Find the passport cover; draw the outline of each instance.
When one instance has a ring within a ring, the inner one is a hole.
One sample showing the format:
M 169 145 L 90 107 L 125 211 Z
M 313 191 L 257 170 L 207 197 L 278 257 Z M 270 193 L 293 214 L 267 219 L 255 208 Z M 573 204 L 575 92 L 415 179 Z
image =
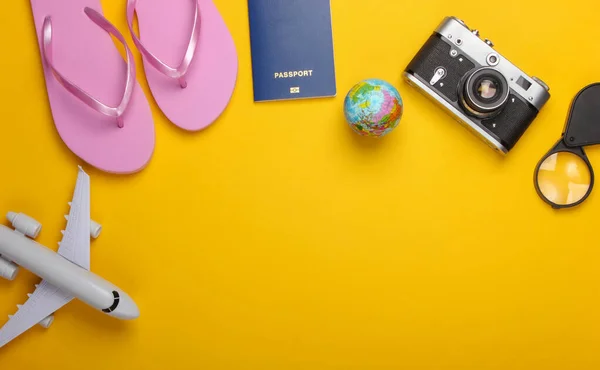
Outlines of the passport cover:
M 336 84 L 332 30 L 332 22 L 330 0 L 248 0 L 254 95 L 255 102 L 266 101 L 324 97 L 336 96 Z

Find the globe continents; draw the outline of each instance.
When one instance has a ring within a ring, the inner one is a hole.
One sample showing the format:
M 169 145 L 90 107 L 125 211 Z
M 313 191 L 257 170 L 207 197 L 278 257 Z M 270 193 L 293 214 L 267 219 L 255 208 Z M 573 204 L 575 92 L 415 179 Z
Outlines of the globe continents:
M 376 79 L 369 79 L 360 82 L 353 87 L 346 96 L 344 104 L 344 110 L 347 122 L 354 131 L 363 136 L 380 137 L 387 135 L 398 126 L 403 113 L 403 103 L 400 95 L 396 88 L 390 84 L 382 80 Z

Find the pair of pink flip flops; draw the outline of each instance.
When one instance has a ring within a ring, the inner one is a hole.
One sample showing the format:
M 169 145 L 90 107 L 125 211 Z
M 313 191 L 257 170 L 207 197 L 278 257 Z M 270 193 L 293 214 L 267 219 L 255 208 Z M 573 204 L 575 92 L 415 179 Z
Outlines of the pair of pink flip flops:
M 155 141 L 154 124 L 148 100 L 137 82 L 133 55 L 121 33 L 102 15 L 100 0 L 30 0 L 39 39 L 48 94 L 55 124 L 60 136 L 69 149 L 87 163 L 103 171 L 120 174 L 133 173 L 141 170 L 148 164 L 154 151 Z M 215 121 L 228 105 L 236 83 L 238 62 L 233 39 L 212 0 L 127 0 L 127 20 L 132 37 L 143 58 L 145 73 L 151 92 L 162 111 L 176 125 L 188 131 L 201 130 Z M 125 46 L 127 58 L 123 59 L 112 40 L 111 34 Z M 133 31 L 133 22 L 136 12 L 138 17 L 140 40 Z

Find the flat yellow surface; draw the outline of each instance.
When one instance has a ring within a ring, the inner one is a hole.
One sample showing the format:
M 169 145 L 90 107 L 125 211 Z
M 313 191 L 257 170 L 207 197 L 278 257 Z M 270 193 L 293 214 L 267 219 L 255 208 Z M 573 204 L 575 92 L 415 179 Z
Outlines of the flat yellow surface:
M 104 225 L 104 234 L 92 245 L 92 269 L 129 292 L 141 307 L 141 318 L 132 322 L 119 322 L 75 301 L 59 312 L 49 332 L 36 327 L 0 351 L 0 369 L 250 369 L 263 370 L 388 369 L 467 370 L 600 369 L 600 195 L 595 193 L 578 209 L 556 213 L 538 198 L 532 183 L 534 165 L 559 138 L 572 97 L 587 84 L 600 81 L 599 2 L 580 0 L 558 3 L 539 0 L 502 2 L 450 1 L 334 0 L 332 5 L 339 96 L 333 99 L 253 104 L 246 0 L 215 0 L 234 36 L 240 58 L 239 79 L 230 107 L 216 124 L 204 132 L 188 135 L 169 123 L 152 100 L 141 67 L 137 75 L 153 107 L 157 136 L 156 153 L 149 167 L 137 176 L 109 176 L 84 165 L 92 179 L 92 216 Z M 0 13 L 1 54 L 0 211 L 25 211 L 45 224 L 39 242 L 56 249 L 80 161 L 66 148 L 55 131 L 47 101 L 29 1 L 4 1 Z M 502 159 L 400 79 L 405 66 L 445 15 L 457 15 L 496 43 L 496 49 L 528 73 L 543 78 L 552 88 L 552 99 L 510 155 Z M 382 141 L 358 138 L 345 124 L 341 108 L 345 94 L 357 81 L 373 77 L 388 80 L 399 88 L 407 110 L 398 129 Z M 0 324 L 40 279 L 25 271 L 14 283 L 0 282 Z M 124 1 L 103 1 L 105 13 L 122 31 L 126 30 Z M 600 168 L 600 148 L 589 148 L 590 161 Z

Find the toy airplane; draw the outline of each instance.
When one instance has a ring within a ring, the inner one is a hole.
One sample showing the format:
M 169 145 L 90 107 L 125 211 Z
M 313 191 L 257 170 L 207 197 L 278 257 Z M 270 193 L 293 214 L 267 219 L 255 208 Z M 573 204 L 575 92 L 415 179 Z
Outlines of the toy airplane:
M 139 314 L 138 307 L 130 297 L 119 288 L 89 271 L 90 263 L 90 237 L 98 238 L 102 227 L 90 219 L 90 178 L 80 167 L 70 211 L 67 220 L 67 226 L 57 253 L 31 240 L 37 237 L 41 229 L 41 224 L 26 215 L 9 212 L 7 216 L 15 230 L 0 224 L 0 277 L 12 280 L 17 276 L 18 264 L 43 279 L 33 294 L 29 294 L 29 300 L 23 305 L 18 305 L 18 310 L 0 330 L 0 348 L 38 323 L 47 329 L 55 319 L 52 314 L 75 298 L 111 316 L 125 320 L 138 318 Z

